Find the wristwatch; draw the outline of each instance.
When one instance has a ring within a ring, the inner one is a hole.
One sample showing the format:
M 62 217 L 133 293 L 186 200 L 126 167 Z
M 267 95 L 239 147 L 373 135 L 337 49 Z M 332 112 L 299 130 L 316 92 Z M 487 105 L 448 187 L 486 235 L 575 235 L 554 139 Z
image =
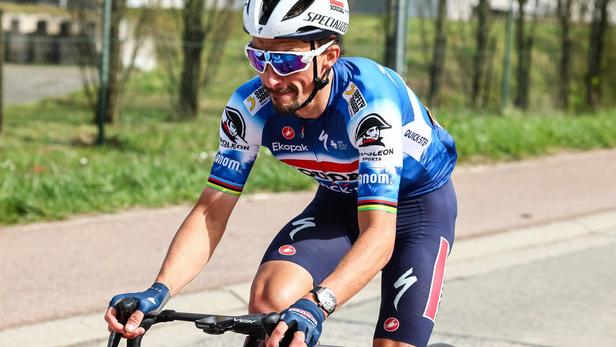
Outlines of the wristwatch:
M 310 292 L 315 294 L 317 301 L 318 306 L 324 310 L 329 316 L 335 311 L 337 303 L 336 298 L 333 292 L 328 288 L 319 286 L 315 286 Z

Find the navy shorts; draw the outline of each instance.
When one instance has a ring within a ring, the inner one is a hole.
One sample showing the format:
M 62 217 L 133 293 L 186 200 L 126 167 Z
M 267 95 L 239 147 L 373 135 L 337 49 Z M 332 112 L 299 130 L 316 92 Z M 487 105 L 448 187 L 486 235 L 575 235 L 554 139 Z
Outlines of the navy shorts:
M 419 346 L 426 346 L 432 331 L 442 291 L 446 260 L 453 244 L 457 205 L 455 191 L 450 181 L 437 190 L 418 197 L 399 199 L 398 204 L 395 247 L 392 258 L 382 270 L 380 313 L 374 337 L 395 340 Z M 315 284 L 319 284 L 332 272 L 357 238 L 359 231 L 357 216 L 357 196 L 339 194 L 320 187 L 313 200 L 302 213 L 287 224 L 274 239 L 263 257 L 262 263 L 274 260 L 290 261 L 304 267 L 312 276 Z

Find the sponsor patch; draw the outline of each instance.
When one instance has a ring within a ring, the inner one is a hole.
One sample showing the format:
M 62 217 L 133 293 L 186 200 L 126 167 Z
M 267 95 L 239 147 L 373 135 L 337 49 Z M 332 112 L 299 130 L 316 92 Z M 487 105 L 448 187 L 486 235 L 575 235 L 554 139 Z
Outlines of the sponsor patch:
M 298 145 L 285 144 L 277 142 L 273 142 L 275 143 L 272 143 L 272 152 L 276 152 L 285 151 L 293 153 L 296 152 L 305 152 L 309 150 L 309 149 L 306 145 L 302 144 Z
M 330 0 L 330 6 L 331 10 L 341 13 L 345 13 L 349 11 L 348 10 L 344 8 L 344 4 L 342 1 L 334 0 Z
M 244 104 L 248 111 L 253 116 L 262 109 L 262 107 L 269 103 L 272 100 L 269 94 L 263 86 L 262 86 L 259 88 L 244 100 Z
M 284 245 L 279 248 L 278 251 L 281 255 L 290 256 L 296 254 L 296 248 L 291 245 Z
M 238 161 L 227 157 L 219 153 L 218 153 L 213 161 L 217 164 L 225 167 L 231 170 L 235 171 L 239 171 L 241 167 L 241 163 Z
M 241 142 L 246 143 L 245 137 L 246 127 L 244 119 L 239 111 L 230 107 L 226 107 L 223 118 L 221 121 L 221 127 L 223 132 L 226 136 L 231 142 L 236 144 Z
M 357 128 L 355 136 L 355 140 L 358 147 L 377 146 L 386 147 L 382 141 L 381 130 L 390 129 L 391 125 L 386 122 L 381 116 L 375 113 L 372 113 L 362 119 Z
M 282 130 L 282 135 L 284 138 L 288 140 L 292 140 L 295 136 L 295 132 L 293 128 L 289 126 L 285 126 Z
M 358 87 L 351 81 L 343 94 L 343 98 L 347 101 L 349 113 L 352 118 L 358 113 L 362 110 L 367 107 L 367 103 L 364 97 Z
M 388 332 L 392 332 L 396 331 L 400 327 L 400 323 L 399 322 L 396 318 L 392 317 L 391 317 L 386 320 L 385 321 L 383 325 L 384 330 Z
M 390 174 L 389 174 L 385 172 L 380 172 L 378 173 L 372 173 L 360 174 L 358 178 L 359 183 L 362 184 L 387 184 L 385 185 L 393 184 L 393 180 Z

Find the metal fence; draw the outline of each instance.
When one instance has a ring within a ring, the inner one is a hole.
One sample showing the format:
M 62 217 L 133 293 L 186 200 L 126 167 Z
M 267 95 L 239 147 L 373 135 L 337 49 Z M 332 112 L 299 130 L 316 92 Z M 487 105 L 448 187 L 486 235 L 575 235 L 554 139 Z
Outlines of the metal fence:
M 249 39 L 241 31 L 241 16 L 237 11 L 221 20 L 221 12 L 207 15 L 213 8 L 205 5 L 202 27 L 207 29 L 205 35 L 187 39 L 183 24 L 186 18 L 181 5 L 177 10 L 160 6 L 160 2 L 152 0 L 141 8 L 125 9 L 118 23 L 114 43 L 121 48 L 115 65 L 111 61 L 111 68 L 123 71 L 116 77 L 120 86 L 117 91 L 123 99 L 114 111 L 147 112 L 148 107 L 172 115 L 182 112 L 182 93 L 192 92 L 183 84 L 187 47 L 202 46 L 202 64 L 196 84 L 200 87 L 197 97 L 205 101 L 197 105 L 199 113 L 213 114 L 237 86 L 254 75 L 242 55 L 242 45 Z M 20 66 L 72 67 L 78 71 L 86 93 L 96 105 L 99 67 L 102 55 L 102 0 L 68 2 L 72 8 L 51 13 L 31 11 L 27 13 L 5 10 L 3 21 L 5 70 Z M 450 108 L 471 106 L 472 75 L 475 68 L 477 26 L 475 2 L 468 2 L 470 17 L 464 20 L 450 20 L 446 27 L 447 42 L 442 87 L 441 106 Z M 435 0 L 418 0 L 413 3 L 407 28 L 405 57 L 406 79 L 419 95 L 429 96 L 435 48 Z M 560 59 L 559 24 L 552 14 L 530 15 L 526 20 L 530 25 L 537 21 L 533 51 L 531 107 L 537 108 L 556 107 L 558 95 L 554 89 L 560 75 L 556 63 Z M 495 109 L 501 106 L 503 83 L 508 67 L 512 77 L 510 85 L 515 85 L 516 54 L 512 52 L 509 66 L 506 53 L 507 41 L 515 48 L 513 38 L 506 36 L 507 12 L 495 7 L 490 14 L 490 28 L 487 34 L 487 48 L 483 56 L 480 106 Z M 353 13 L 350 31 L 344 41 L 348 54 L 366 56 L 386 64 L 387 23 L 400 16 L 381 10 L 389 2 L 369 3 L 351 1 L 362 13 Z M 574 98 L 581 98 L 585 70 L 589 23 L 579 22 L 574 31 L 575 47 L 572 78 Z M 616 105 L 616 72 L 613 64 L 616 60 L 616 36 L 613 26 L 608 31 L 608 38 L 604 54 L 604 82 L 603 105 Z M 4 84 L 5 96 L 18 84 Z M 4 105 L 12 105 L 9 98 Z

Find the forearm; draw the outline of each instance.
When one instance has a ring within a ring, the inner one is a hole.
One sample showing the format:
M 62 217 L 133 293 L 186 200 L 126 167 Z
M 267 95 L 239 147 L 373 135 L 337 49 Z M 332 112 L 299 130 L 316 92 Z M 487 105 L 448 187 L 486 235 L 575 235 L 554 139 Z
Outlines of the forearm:
M 370 224 L 360 218 L 360 235 L 349 251 L 343 258 L 333 273 L 324 280 L 320 285 L 329 288 L 335 293 L 338 305 L 342 305 L 357 293 L 370 282 L 387 263 L 391 256 L 393 250 L 395 239 L 395 215 L 390 215 L 383 218 L 378 224 Z
M 203 268 L 208 262 L 221 239 L 226 227 L 226 223 L 235 202 L 234 200 L 229 208 L 229 203 L 222 203 L 210 196 L 204 191 L 199 203 L 194 207 L 178 230 L 172 241 L 156 281 L 163 283 L 169 287 L 172 296 L 181 291 Z M 213 193 L 214 196 L 222 193 Z

